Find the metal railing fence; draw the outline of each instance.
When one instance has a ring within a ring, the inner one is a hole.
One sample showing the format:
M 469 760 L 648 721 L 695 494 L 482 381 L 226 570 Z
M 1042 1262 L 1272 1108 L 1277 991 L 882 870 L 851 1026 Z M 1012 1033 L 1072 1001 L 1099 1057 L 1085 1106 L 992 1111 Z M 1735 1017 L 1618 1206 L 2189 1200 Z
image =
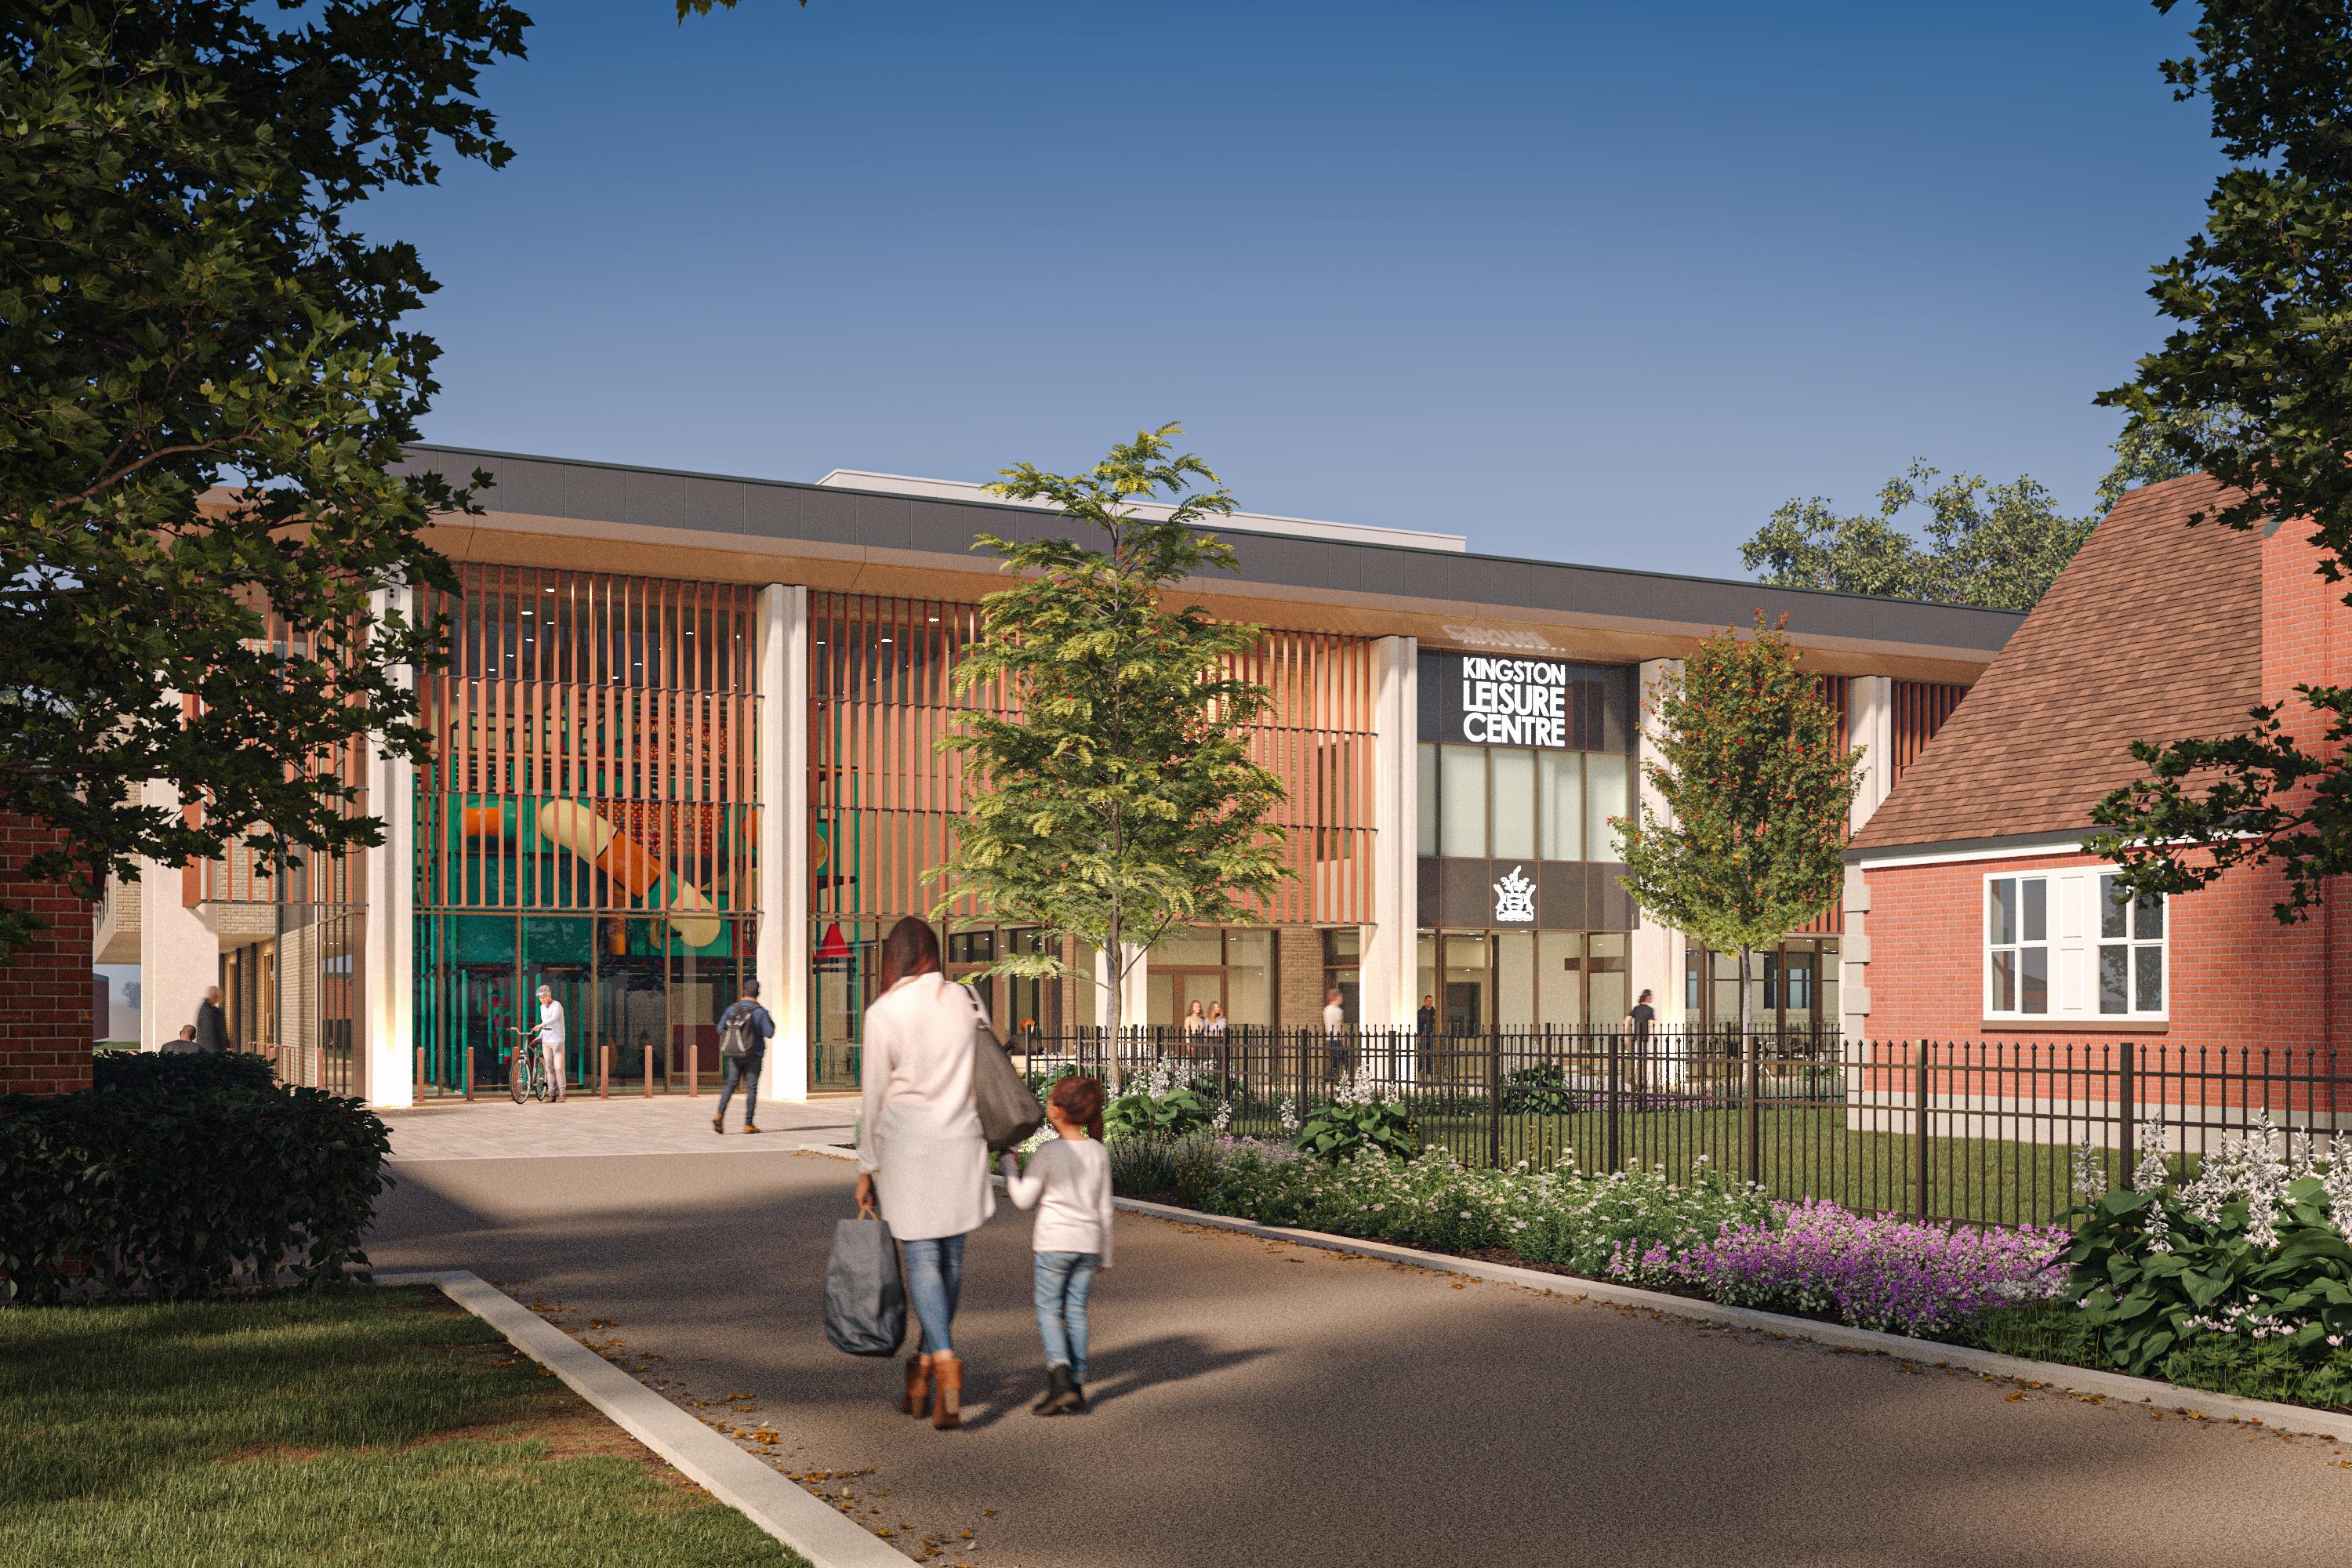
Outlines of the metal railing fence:
M 1813 1032 L 1613 1033 L 1538 1029 L 1424 1035 L 1412 1029 L 1325 1031 L 1236 1026 L 1216 1035 L 1160 1028 L 1017 1035 L 1006 1044 L 1039 1083 L 1074 1067 L 1116 1088 L 1156 1070 L 1229 1107 L 1229 1134 L 1274 1138 L 1345 1089 L 1375 1089 L 1402 1103 L 1423 1140 L 1475 1166 L 1574 1165 L 1590 1173 L 1654 1167 L 1682 1178 L 1698 1165 L 1790 1199 L 1820 1198 L 1859 1210 L 2000 1224 L 2048 1223 L 2082 1197 L 2074 1166 L 2083 1143 L 2111 1186 L 2129 1183 L 2141 1119 L 2161 1116 L 2169 1166 L 2182 1172 L 2265 1113 L 2283 1134 L 2309 1131 L 2323 1156 L 2352 1118 L 2352 1066 L 2326 1048 L 2178 1045 L 2167 1039 L 1872 1041 Z

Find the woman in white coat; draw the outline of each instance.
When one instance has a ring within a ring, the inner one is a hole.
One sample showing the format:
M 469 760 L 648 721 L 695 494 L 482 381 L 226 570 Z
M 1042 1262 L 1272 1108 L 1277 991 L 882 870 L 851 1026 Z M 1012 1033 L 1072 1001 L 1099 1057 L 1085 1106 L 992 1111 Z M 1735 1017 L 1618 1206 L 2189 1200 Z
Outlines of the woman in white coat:
M 881 993 L 865 1013 L 861 1082 L 863 1110 L 856 1195 L 860 1207 L 877 1206 L 903 1248 L 908 1293 L 920 1325 L 919 1352 L 908 1362 L 904 1407 L 910 1415 L 929 1412 L 940 1430 L 959 1426 L 962 1367 L 951 1346 L 965 1237 L 994 1212 L 988 1154 L 971 1087 L 976 1011 L 969 994 L 941 973 L 939 943 L 932 926 L 908 916 L 885 937 L 880 957 Z

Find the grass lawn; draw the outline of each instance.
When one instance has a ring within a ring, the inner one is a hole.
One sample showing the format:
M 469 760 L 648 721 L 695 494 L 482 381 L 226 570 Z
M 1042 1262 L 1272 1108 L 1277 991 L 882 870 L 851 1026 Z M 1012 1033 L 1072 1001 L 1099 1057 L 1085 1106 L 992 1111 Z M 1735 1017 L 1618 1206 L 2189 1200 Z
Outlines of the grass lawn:
M 226 1303 L 0 1309 L 0 1563 L 206 1565 L 366 1564 L 370 1568 L 566 1568 L 806 1563 L 803 1559 L 680 1477 L 434 1288 L 355 1289 L 322 1297 L 278 1296 Z

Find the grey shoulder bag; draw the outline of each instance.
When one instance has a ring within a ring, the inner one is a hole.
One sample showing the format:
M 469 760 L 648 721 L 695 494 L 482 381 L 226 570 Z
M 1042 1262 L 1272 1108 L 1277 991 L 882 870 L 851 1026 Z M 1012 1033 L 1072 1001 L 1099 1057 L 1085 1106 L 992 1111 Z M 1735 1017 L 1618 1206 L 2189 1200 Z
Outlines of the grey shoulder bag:
M 975 992 L 963 986 L 974 1012 L 972 1093 L 987 1148 L 993 1153 L 1015 1148 L 1035 1131 L 1045 1120 L 1043 1108 L 1034 1093 L 1014 1068 Z

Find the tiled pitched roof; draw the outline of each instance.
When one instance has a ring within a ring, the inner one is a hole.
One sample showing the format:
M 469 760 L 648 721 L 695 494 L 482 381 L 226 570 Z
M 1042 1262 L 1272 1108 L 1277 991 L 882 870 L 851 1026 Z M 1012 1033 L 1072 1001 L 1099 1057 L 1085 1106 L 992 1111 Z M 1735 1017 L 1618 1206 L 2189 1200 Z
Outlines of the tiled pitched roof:
M 2126 495 L 2096 530 L 1852 843 L 1862 850 L 2089 828 L 2091 810 L 2105 795 L 2144 774 L 2127 749 L 2133 740 L 2164 741 L 2235 732 L 2260 699 L 2262 535 L 2186 521 L 2222 492 L 2217 483 L 2199 474 L 2149 486 Z

